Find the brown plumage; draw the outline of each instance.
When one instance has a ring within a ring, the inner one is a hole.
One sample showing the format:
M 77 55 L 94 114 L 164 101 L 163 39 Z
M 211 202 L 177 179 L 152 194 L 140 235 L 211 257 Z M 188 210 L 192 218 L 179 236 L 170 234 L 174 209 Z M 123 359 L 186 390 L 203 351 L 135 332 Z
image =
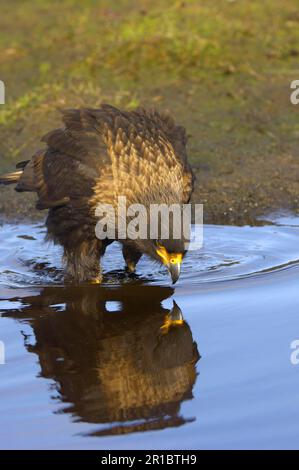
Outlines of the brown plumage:
M 16 172 L 0 177 L 0 183 L 8 184 L 17 183 L 16 191 L 34 191 L 38 194 L 37 209 L 49 209 L 47 221 L 48 238 L 63 246 L 66 265 L 69 276 L 76 281 L 95 280 L 100 278 L 99 258 L 104 254 L 106 247 L 112 240 L 99 240 L 95 234 L 96 219 L 95 211 L 98 203 L 108 203 L 116 207 L 118 196 L 126 196 L 128 204 L 141 203 L 147 207 L 152 203 L 160 204 L 187 203 L 192 195 L 194 177 L 186 157 L 186 132 L 181 126 L 177 126 L 170 117 L 151 111 L 140 109 L 130 112 L 125 112 L 108 105 L 102 105 L 101 109 L 71 109 L 62 112 L 64 127 L 50 132 L 41 139 L 48 147 L 39 151 L 28 161 L 18 163 Z M 133 270 L 141 255 L 145 253 L 157 260 L 161 261 L 156 252 L 157 240 L 122 241 L 124 257 L 129 269 Z M 170 252 L 183 252 L 182 244 L 171 239 L 165 248 Z
M 124 288 L 102 288 L 100 292 L 95 286 L 48 287 L 42 289 L 39 295 L 17 298 L 16 308 L 2 315 L 30 324 L 36 340 L 24 343 L 28 351 L 37 355 L 40 366 L 40 376 L 55 382 L 55 403 L 62 402 L 59 408 L 77 420 L 93 423 L 108 423 L 98 431 L 99 435 L 116 434 L 157 429 L 181 425 L 188 421 L 180 404 L 192 397 L 192 389 L 196 380 L 196 364 L 200 357 L 197 346 L 193 339 L 191 330 L 186 322 L 180 325 L 172 324 L 167 334 L 163 334 L 163 325 L 166 318 L 180 311 L 176 303 L 171 311 L 161 303 L 174 293 L 171 287 L 128 285 Z M 116 315 L 109 311 L 109 302 L 117 302 L 119 310 Z M 65 305 L 57 311 L 55 305 Z

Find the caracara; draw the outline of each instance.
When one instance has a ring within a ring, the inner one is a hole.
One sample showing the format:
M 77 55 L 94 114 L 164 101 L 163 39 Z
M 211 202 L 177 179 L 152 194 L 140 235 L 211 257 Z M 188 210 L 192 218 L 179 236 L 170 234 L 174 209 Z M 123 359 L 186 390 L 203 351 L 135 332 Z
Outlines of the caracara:
M 103 287 L 99 294 L 98 289 L 83 285 L 76 288 L 44 287 L 39 296 L 30 294 L 12 303 L 9 311 L 3 315 L 29 324 L 35 337 L 34 343 L 25 341 L 25 347 L 29 352 L 37 355 L 40 366 L 40 376 L 56 383 L 55 403 L 61 400 L 65 413 L 71 413 L 76 420 L 91 423 L 107 423 L 93 435 L 120 434 L 179 426 L 189 421 L 182 416 L 181 404 L 192 396 L 192 389 L 197 378 L 196 365 L 200 355 L 189 326 L 185 321 L 177 328 L 174 320 L 183 314 L 175 303 L 171 311 L 161 303 L 174 293 L 171 287 L 127 285 L 125 289 Z M 109 310 L 109 304 L 117 301 L 118 307 L 117 319 Z M 167 317 L 173 319 L 167 334 L 163 334 Z M 57 312 L 55 305 L 63 306 Z
M 19 163 L 15 172 L 0 177 L 0 184 L 16 184 L 16 191 L 27 191 L 36 192 L 38 197 L 37 209 L 49 209 L 46 223 L 49 239 L 63 246 L 67 277 L 76 282 L 89 281 L 99 283 L 102 279 L 100 261 L 108 244 L 112 242 L 111 238 L 99 239 L 96 234 L 97 217 L 96 212 L 98 204 L 109 204 L 116 208 L 119 196 L 126 198 L 127 204 L 143 204 L 147 209 L 151 204 L 183 205 L 189 202 L 193 189 L 194 176 L 187 160 L 186 149 L 186 136 L 184 128 L 175 124 L 169 116 L 141 109 L 129 112 L 121 111 L 109 105 L 103 105 L 98 109 L 70 109 L 62 112 L 64 127 L 52 131 L 44 136 L 42 140 L 47 147 L 35 153 L 30 160 Z M 167 267 L 174 282 L 178 279 L 182 260 L 186 251 L 186 245 L 183 234 L 180 238 L 172 236 L 174 227 L 170 227 L 170 236 L 166 238 L 137 237 L 136 239 L 120 239 L 116 230 L 115 239 L 121 242 L 124 259 L 129 272 L 134 272 L 136 264 L 144 253 Z

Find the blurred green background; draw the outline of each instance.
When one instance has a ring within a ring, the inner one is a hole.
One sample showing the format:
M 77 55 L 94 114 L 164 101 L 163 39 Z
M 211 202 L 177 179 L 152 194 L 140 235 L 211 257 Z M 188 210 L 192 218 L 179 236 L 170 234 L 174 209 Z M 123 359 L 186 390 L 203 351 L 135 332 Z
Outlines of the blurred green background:
M 0 107 L 0 170 L 8 170 L 19 160 L 28 158 L 40 146 L 39 140 L 49 129 L 60 126 L 59 108 L 85 106 L 97 107 L 103 101 L 129 110 L 141 105 L 169 111 L 188 131 L 190 160 L 197 175 L 197 185 L 194 199 L 204 203 L 206 222 L 241 223 L 254 220 L 257 215 L 279 207 L 299 208 L 298 188 L 299 170 L 298 160 L 299 108 L 290 103 L 290 81 L 299 78 L 299 9 L 297 0 L 214 0 L 181 1 L 151 0 L 134 1 L 56 0 L 7 1 L 1 1 L 0 30 L 0 78 L 6 84 L 6 104 Z M 0 211 L 7 211 L 12 207 L 10 190 L 0 188 Z M 16 204 L 23 208 L 20 196 L 16 196 Z

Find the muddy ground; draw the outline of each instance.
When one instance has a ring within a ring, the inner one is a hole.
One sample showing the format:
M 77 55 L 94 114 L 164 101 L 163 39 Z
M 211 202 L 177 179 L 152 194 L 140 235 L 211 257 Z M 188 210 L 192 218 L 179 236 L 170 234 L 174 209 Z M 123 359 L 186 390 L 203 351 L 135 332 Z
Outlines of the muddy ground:
M 187 130 L 189 137 L 189 157 L 197 178 L 193 200 L 204 204 L 204 222 L 234 224 L 255 223 L 258 217 L 272 211 L 284 209 L 299 211 L 299 106 L 290 102 L 290 83 L 299 78 L 299 15 L 296 1 L 229 1 L 209 2 L 204 0 L 183 2 L 151 1 L 121 1 L 114 5 L 107 1 L 98 2 L 66 0 L 57 3 L 32 1 L 27 3 L 16 0 L 13 7 L 7 3 L 0 20 L 0 78 L 6 84 L 6 104 L 0 106 L 0 171 L 10 170 L 20 160 L 29 158 L 35 150 L 41 147 L 40 139 L 48 130 L 60 126 L 58 109 L 63 107 L 94 106 L 106 101 L 129 110 L 141 105 L 169 111 Z M 0 187 L 0 218 L 43 218 L 46 213 L 35 211 L 33 195 L 15 193 L 12 188 Z

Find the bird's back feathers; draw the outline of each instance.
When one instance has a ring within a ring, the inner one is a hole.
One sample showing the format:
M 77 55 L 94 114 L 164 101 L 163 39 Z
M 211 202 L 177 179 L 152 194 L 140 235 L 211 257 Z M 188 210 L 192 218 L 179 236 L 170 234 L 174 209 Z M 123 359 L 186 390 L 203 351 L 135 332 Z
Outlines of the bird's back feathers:
M 184 128 L 175 124 L 171 118 L 154 111 L 139 110 L 128 112 L 121 111 L 109 105 L 103 105 L 98 109 L 71 109 L 62 111 L 62 117 L 65 127 L 50 132 L 43 137 L 42 141 L 47 144 L 47 148 L 36 153 L 31 160 L 18 164 L 19 171 L 1 177 L 0 182 L 5 184 L 17 183 L 16 191 L 36 191 L 39 198 L 37 208 L 50 208 L 69 203 L 78 207 L 83 204 L 93 207 L 98 203 L 114 203 L 118 195 L 127 196 L 130 202 L 140 202 L 151 194 L 164 192 L 173 193 L 174 202 L 188 202 L 192 193 L 194 176 L 187 160 L 186 149 L 186 136 Z

